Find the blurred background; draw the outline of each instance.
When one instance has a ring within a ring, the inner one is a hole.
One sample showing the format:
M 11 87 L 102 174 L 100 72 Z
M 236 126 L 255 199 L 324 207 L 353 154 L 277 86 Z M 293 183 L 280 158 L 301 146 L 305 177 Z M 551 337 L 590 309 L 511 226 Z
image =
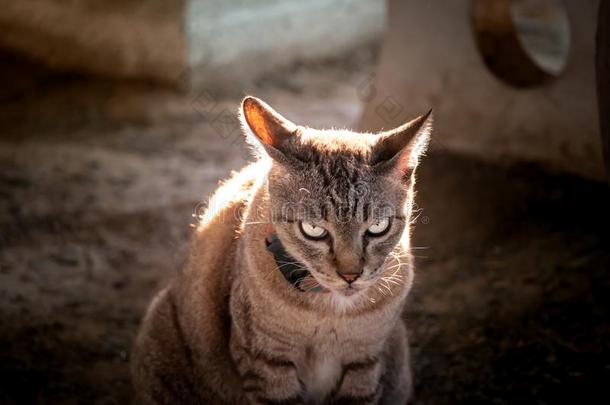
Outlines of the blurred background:
M 128 369 L 130 346 L 149 299 L 179 268 L 196 215 L 219 181 L 251 159 L 235 118 L 240 99 L 248 93 L 263 98 L 289 119 L 315 128 L 346 127 L 362 130 L 390 129 L 433 107 L 436 127 L 432 146 L 419 171 L 415 234 L 417 277 L 405 314 L 410 329 L 417 404 L 492 403 L 609 403 L 610 359 L 610 246 L 607 232 L 610 203 L 603 158 L 610 124 L 610 14 L 608 1 L 588 0 L 250 0 L 31 0 L 5 3 L 0 8 L 0 378 L 0 404 L 127 404 L 132 398 Z

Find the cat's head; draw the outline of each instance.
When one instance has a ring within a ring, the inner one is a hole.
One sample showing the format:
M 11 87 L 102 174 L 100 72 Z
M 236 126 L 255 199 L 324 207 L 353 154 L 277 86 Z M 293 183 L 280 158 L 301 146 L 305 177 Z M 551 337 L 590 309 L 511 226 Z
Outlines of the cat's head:
M 243 100 L 240 116 L 246 133 L 253 145 L 273 160 L 267 182 L 272 221 L 276 233 L 289 254 L 307 267 L 318 283 L 337 294 L 351 297 L 375 284 L 381 276 L 388 276 L 385 266 L 388 257 L 399 243 L 407 250 L 409 242 L 409 227 L 413 197 L 414 171 L 428 143 L 431 130 L 430 113 L 421 116 L 396 129 L 375 134 L 357 133 L 346 130 L 318 130 L 296 125 L 283 117 L 262 101 L 253 97 L 248 97 Z

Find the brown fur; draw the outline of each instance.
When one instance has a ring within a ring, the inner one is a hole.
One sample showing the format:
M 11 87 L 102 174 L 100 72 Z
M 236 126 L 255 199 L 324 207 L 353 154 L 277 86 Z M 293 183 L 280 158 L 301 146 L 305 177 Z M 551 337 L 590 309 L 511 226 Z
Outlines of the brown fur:
M 179 274 L 152 302 L 137 337 L 132 356 L 132 372 L 136 391 L 141 401 L 148 404 L 244 404 L 325 403 L 401 404 L 407 402 L 412 392 L 406 329 L 399 315 L 413 279 L 412 260 L 409 251 L 409 230 L 416 160 L 423 149 L 418 139 L 429 134 L 427 117 L 413 125 L 379 136 L 338 132 L 324 139 L 325 134 L 293 125 L 257 99 L 244 100 L 244 121 L 274 161 L 264 156 L 235 175 L 217 190 L 193 237 L 187 262 Z M 397 215 L 392 230 L 383 240 L 362 244 L 358 224 L 367 222 L 366 215 L 340 224 L 336 219 L 338 208 L 331 200 L 334 215 L 316 218 L 332 231 L 333 239 L 326 244 L 305 242 L 295 229 L 294 220 L 309 213 L 312 198 L 298 199 L 303 189 L 322 199 L 331 199 L 330 194 L 348 196 L 353 185 L 342 177 L 347 177 L 369 187 L 369 197 L 360 197 L 344 211 L 347 216 L 367 211 L 381 199 L 397 204 Z M 281 274 L 273 257 L 264 247 L 270 222 L 288 252 L 308 268 L 315 279 L 327 292 L 302 292 L 291 286 Z M 349 287 L 340 276 L 341 266 L 358 267 L 358 260 L 353 260 L 355 250 L 361 251 L 363 263 L 359 269 L 360 278 L 352 284 L 358 293 L 350 297 L 341 295 Z M 405 137 L 405 131 L 411 131 L 406 141 L 389 137 Z M 254 110 L 249 111 L 248 100 L 254 100 Z M 297 155 L 300 163 L 289 160 Z

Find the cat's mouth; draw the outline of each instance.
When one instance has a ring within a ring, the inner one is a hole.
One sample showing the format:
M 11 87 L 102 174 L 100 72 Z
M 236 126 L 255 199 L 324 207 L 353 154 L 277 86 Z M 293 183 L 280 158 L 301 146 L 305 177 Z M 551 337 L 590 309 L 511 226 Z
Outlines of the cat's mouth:
M 353 285 L 349 285 L 345 287 L 340 291 L 343 295 L 348 296 L 352 296 L 360 292 L 362 290 L 359 288 L 353 286 Z
M 324 286 L 328 289 L 333 292 L 342 296 L 349 297 L 353 297 L 357 295 L 363 291 L 367 289 L 367 285 L 358 283 L 347 284 L 342 282 L 338 284 L 333 282 L 329 286 L 327 282 Z
M 340 282 L 333 280 L 327 279 L 327 277 L 322 274 L 311 273 L 311 278 L 316 280 L 317 284 L 328 292 L 332 292 L 346 297 L 352 297 L 356 295 L 366 289 L 366 285 L 362 285 L 353 283 L 351 284 L 347 284 L 342 281 Z

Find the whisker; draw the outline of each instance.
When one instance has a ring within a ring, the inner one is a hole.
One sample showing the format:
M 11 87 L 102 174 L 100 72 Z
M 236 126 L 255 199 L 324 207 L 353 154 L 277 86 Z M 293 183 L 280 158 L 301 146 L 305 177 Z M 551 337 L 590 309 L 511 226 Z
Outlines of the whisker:
M 382 279 L 386 282 L 387 282 L 391 283 L 395 285 L 399 285 L 401 284 L 397 281 L 393 279 L 385 278 Z
M 302 284 L 305 283 L 310 283 L 310 286 L 304 286 L 306 287 L 302 290 L 305 292 L 309 292 L 318 287 L 322 285 L 321 284 L 311 276 L 306 276 L 305 279 Z
M 402 279 L 403 277 L 404 276 L 395 272 L 391 275 L 388 277 L 395 279 Z
M 295 272 L 299 272 L 305 270 L 302 268 L 299 268 L 291 270 L 289 274 L 288 273 L 288 277 L 291 277 Z M 308 277 L 306 276 L 308 275 L 304 276 L 304 277 Z
M 277 268 L 281 268 L 288 265 L 300 265 L 300 262 L 295 261 L 293 262 L 282 262 L 282 264 L 278 266 L 277 267 Z
M 389 286 L 383 283 L 380 283 L 380 285 L 381 287 L 386 289 L 392 296 L 392 291 L 389 287 Z
M 295 285 L 300 283 L 301 282 L 302 282 L 308 277 L 306 276 L 299 278 L 296 280 L 295 281 L 293 284 L 295 284 Z

